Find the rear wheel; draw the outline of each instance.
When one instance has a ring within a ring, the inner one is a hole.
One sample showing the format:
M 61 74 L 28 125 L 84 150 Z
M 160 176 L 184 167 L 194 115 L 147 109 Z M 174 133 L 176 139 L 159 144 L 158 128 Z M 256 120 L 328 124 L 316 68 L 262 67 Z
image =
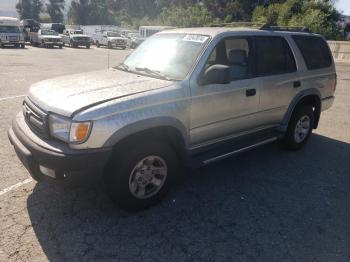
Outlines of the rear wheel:
M 312 106 L 306 105 L 300 105 L 295 111 L 292 116 L 288 125 L 288 128 L 284 138 L 283 143 L 287 149 L 293 150 L 297 150 L 303 148 L 307 142 L 312 132 L 314 123 L 314 112 Z
M 105 183 L 108 194 L 113 201 L 121 208 L 128 211 L 138 211 L 149 207 L 156 204 L 161 200 L 171 187 L 178 172 L 178 162 L 176 154 L 170 145 L 166 143 L 150 141 L 142 141 L 142 143 L 135 143 L 128 145 L 128 147 L 118 152 L 112 157 L 110 165 L 107 169 Z

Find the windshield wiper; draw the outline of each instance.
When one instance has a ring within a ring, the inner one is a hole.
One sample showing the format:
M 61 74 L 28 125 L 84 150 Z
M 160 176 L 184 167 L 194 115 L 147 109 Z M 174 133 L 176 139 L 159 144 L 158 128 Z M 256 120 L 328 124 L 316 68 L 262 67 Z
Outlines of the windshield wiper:
M 148 74 L 150 74 L 164 79 L 167 80 L 171 81 L 172 79 L 167 76 L 163 74 L 159 71 L 150 69 L 151 68 L 143 67 L 135 67 L 135 70 L 140 71 L 142 71 Z
M 128 71 L 130 71 L 130 67 L 124 63 L 122 63 L 120 64 L 114 68 L 120 69 L 124 71 L 130 72 Z

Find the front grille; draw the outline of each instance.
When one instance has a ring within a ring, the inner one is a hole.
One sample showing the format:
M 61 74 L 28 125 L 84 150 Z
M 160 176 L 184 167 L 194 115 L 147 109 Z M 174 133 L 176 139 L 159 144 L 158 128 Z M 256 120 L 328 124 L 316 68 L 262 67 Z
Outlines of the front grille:
M 88 41 L 88 38 L 84 37 L 76 37 L 75 40 L 78 41 Z
M 27 100 L 23 102 L 23 113 L 25 120 L 27 124 L 33 132 L 40 136 L 44 138 L 49 138 L 48 117 L 47 113 L 46 113 L 31 102 Z
M 8 37 L 9 41 L 13 41 L 14 42 L 19 40 L 20 39 L 16 36 L 10 36 Z

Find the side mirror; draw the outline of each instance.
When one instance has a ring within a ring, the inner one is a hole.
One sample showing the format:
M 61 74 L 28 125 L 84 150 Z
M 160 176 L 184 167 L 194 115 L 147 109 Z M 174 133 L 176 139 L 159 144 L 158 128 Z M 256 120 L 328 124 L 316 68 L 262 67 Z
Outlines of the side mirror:
M 204 72 L 198 80 L 198 84 L 200 85 L 219 84 L 226 84 L 230 83 L 230 75 L 231 71 L 229 66 L 217 64 L 211 66 L 204 71 Z

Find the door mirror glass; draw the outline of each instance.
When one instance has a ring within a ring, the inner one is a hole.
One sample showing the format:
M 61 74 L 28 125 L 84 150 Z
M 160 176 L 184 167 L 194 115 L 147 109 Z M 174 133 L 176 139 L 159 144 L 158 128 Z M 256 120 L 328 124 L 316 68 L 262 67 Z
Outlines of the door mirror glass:
M 213 65 L 206 69 L 202 75 L 199 79 L 198 83 L 201 85 L 218 84 L 226 84 L 230 83 L 230 67 L 225 65 L 215 64 L 217 65 Z

